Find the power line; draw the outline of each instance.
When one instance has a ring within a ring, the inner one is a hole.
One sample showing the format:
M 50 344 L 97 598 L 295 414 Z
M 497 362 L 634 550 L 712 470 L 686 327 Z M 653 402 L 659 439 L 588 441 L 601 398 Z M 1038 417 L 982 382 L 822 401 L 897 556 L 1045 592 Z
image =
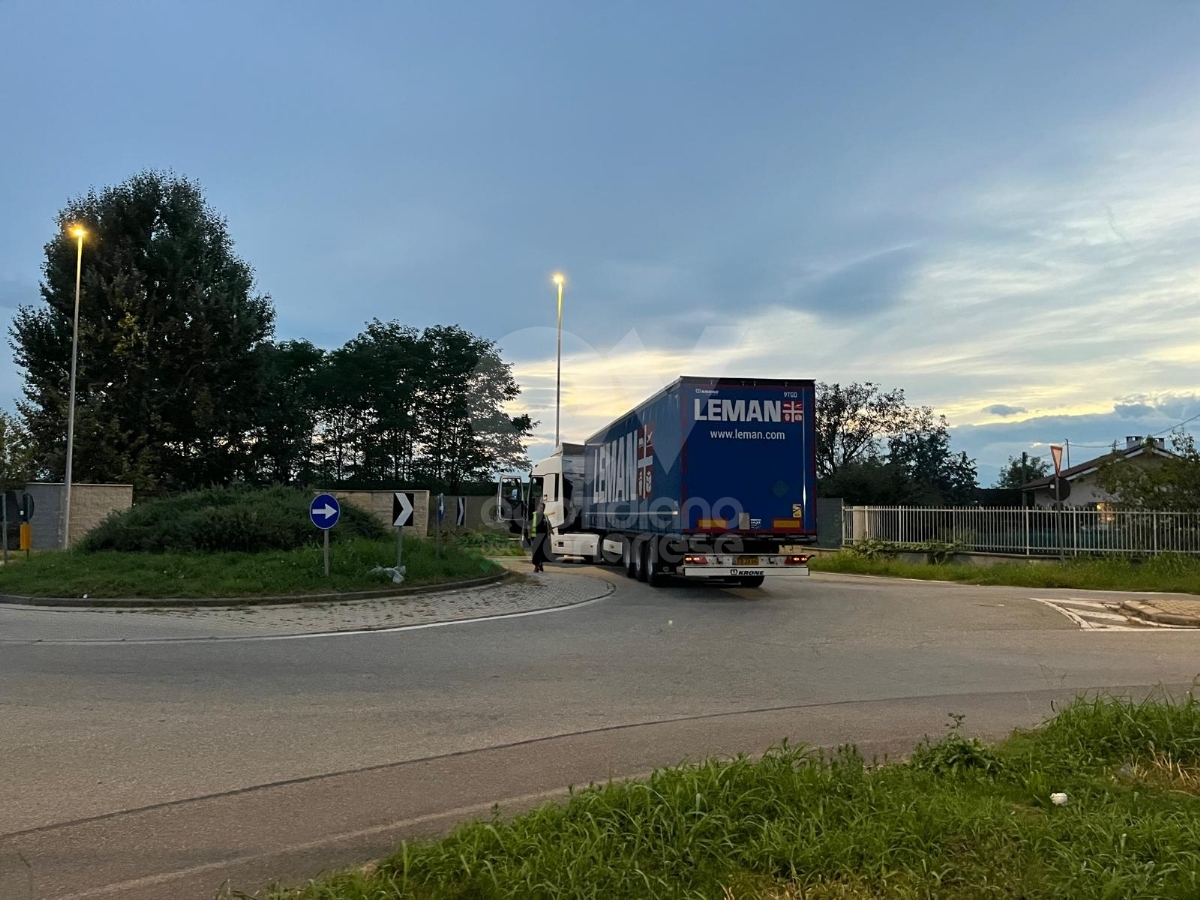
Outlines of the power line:
M 1150 436 L 1158 436 L 1176 429 L 1183 425 L 1187 424 L 1200 418 L 1200 413 L 1198 413 L 1177 423 L 1167 428 L 1155 433 Z
M 1149 435 L 1149 437 L 1156 437 L 1171 432 L 1180 427 L 1194 421 L 1200 419 L 1200 412 Z M 1111 449 L 1112 444 L 1097 445 L 1077 443 L 1072 446 L 1088 449 Z

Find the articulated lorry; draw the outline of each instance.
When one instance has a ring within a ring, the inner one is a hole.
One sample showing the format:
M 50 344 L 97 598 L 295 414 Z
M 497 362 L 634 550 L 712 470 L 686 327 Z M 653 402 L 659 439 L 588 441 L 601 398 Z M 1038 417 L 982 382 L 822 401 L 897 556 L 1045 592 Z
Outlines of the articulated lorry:
M 498 511 L 514 531 L 528 528 L 530 514 L 543 501 L 550 529 L 548 553 L 622 565 L 627 575 L 657 585 L 672 577 L 718 579 L 753 587 L 770 578 L 808 575 L 808 557 L 801 546 L 816 541 L 815 396 L 813 380 L 682 377 L 594 434 L 583 444 L 562 443 L 551 457 L 535 463 L 528 482 L 516 475 L 499 480 Z

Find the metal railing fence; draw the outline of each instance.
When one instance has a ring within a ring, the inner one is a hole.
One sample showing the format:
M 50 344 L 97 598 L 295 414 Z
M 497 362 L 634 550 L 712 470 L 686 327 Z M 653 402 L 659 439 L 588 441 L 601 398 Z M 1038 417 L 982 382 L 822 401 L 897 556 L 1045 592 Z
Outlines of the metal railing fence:
M 937 542 L 956 544 L 966 551 L 1047 556 L 1108 554 L 1153 555 L 1164 553 L 1200 554 L 1200 512 L 1115 511 L 1086 509 L 978 508 L 846 507 L 843 513 L 843 543 L 848 546 L 864 540 L 885 541 L 901 545 L 915 545 Z

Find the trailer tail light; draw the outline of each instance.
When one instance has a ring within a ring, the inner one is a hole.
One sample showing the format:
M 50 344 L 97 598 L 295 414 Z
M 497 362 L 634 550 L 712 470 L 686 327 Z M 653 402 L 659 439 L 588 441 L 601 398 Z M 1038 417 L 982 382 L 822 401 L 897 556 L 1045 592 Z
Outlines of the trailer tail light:
M 789 555 L 784 558 L 785 565 L 806 565 L 809 561 L 810 556 L 804 555 Z
M 685 555 L 683 562 L 687 565 L 707 565 L 708 563 L 707 557 L 703 555 Z

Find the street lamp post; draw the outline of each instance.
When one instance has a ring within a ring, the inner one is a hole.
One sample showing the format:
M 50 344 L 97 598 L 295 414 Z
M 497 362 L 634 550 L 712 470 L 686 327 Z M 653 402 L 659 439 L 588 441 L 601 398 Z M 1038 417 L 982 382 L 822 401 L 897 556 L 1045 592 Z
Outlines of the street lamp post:
M 557 286 L 558 303 L 557 308 L 557 354 L 556 389 L 555 447 L 559 447 L 560 437 L 561 378 L 562 321 L 562 309 L 563 289 L 565 278 L 561 273 L 556 273 L 553 277 L 553 281 Z
M 71 231 L 77 240 L 77 265 L 70 376 L 67 441 L 63 511 L 62 545 L 64 550 L 69 549 L 70 509 L 71 502 L 74 422 L 76 387 L 78 333 L 79 327 L 81 270 L 83 239 L 86 233 L 82 227 L 77 226 Z

